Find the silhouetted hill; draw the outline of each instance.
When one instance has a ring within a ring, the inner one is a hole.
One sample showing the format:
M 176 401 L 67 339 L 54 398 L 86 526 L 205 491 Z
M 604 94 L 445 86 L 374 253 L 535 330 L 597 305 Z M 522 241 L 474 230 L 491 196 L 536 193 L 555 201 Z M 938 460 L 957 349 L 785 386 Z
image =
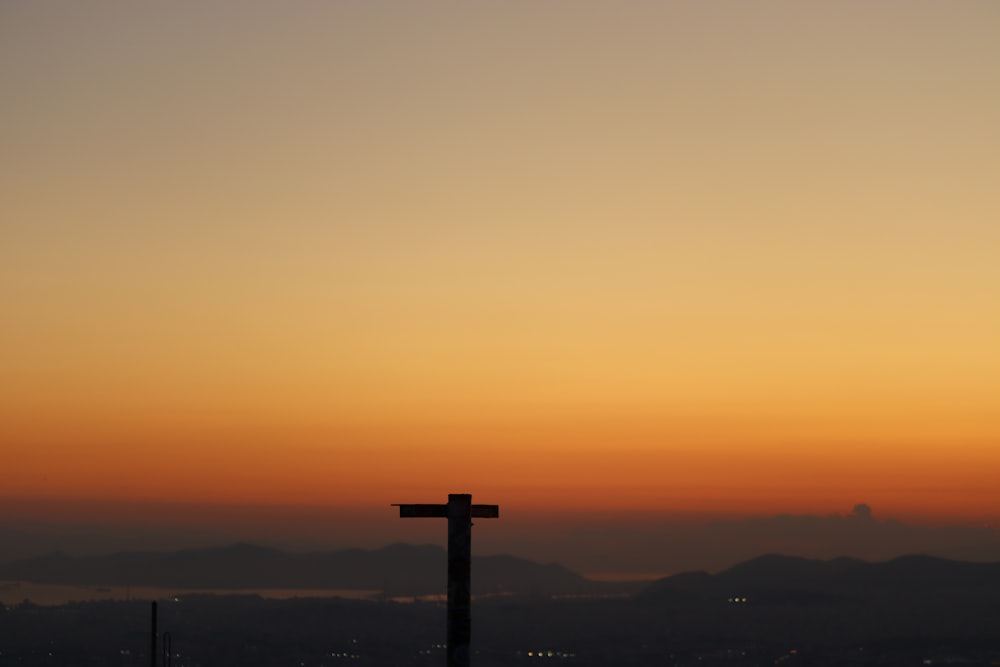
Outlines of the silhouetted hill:
M 921 601 L 968 596 L 977 600 L 1000 600 L 1000 563 L 968 563 L 918 555 L 905 556 L 885 562 L 873 563 L 851 558 L 816 560 L 776 555 L 765 555 L 739 564 L 714 575 L 702 572 L 677 574 L 654 582 L 637 594 L 638 599 L 648 601 L 694 600 L 715 601 L 736 598 L 755 603 L 790 602 L 809 603 L 871 600 L 875 598 Z
M 20 560 L 0 566 L 0 579 L 19 580 L 50 584 L 143 585 L 165 587 L 242 589 L 259 588 L 348 589 L 382 591 L 387 596 L 414 596 L 445 593 L 446 589 L 446 551 L 438 546 L 395 544 L 376 550 L 350 549 L 332 552 L 293 554 L 255 545 L 241 543 L 219 548 L 186 550 L 170 553 L 129 552 L 100 556 L 74 557 L 58 554 Z M 473 587 L 475 593 L 590 594 L 627 590 L 628 586 L 594 582 L 558 564 L 541 564 L 507 555 L 473 557 Z

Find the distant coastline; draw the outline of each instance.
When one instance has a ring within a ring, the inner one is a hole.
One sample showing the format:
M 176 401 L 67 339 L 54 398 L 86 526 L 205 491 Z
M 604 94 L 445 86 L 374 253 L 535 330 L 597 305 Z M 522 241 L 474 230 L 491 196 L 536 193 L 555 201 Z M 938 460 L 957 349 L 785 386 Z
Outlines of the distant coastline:
M 73 602 L 131 600 L 181 600 L 187 595 L 253 595 L 268 599 L 320 598 L 373 599 L 380 595 L 382 591 L 372 590 L 276 588 L 231 589 L 219 588 L 204 589 L 185 587 L 124 586 L 103 586 L 60 584 L 44 584 L 9 580 L 0 582 L 0 604 L 11 606 L 27 601 L 42 606 L 57 606 Z

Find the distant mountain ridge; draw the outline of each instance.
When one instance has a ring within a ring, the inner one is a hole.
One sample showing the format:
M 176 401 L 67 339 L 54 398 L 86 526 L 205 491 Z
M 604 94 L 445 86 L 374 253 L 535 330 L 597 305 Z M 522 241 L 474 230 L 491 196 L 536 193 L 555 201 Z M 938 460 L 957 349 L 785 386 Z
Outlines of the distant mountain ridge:
M 124 552 L 101 556 L 71 557 L 60 553 L 15 561 L 0 566 L 0 579 L 28 581 L 45 584 L 142 585 L 162 587 L 243 589 L 280 588 L 372 590 L 391 596 L 417 596 L 443 593 L 447 590 L 444 548 L 431 545 L 394 544 L 375 550 L 355 549 L 297 554 L 252 544 L 238 543 L 226 547 L 184 550 L 170 553 Z M 473 592 L 477 594 L 512 593 L 552 595 L 561 594 L 590 594 L 628 590 L 628 586 L 594 582 L 558 564 L 542 564 L 508 555 L 473 556 Z
M 920 555 L 903 556 L 884 562 L 870 562 L 846 557 L 829 560 L 818 560 L 769 554 L 743 562 L 716 574 L 701 572 L 684 573 L 661 579 L 646 586 L 637 597 L 650 602 L 682 602 L 739 599 L 740 603 L 817 602 L 853 601 L 890 598 L 922 604 L 931 599 L 969 597 L 981 600 L 1000 600 L 1000 563 L 972 563 Z
M 638 602 L 682 604 L 713 603 L 730 598 L 744 598 L 757 604 L 782 602 L 815 603 L 888 597 L 919 600 L 932 596 L 969 596 L 985 600 L 1000 600 L 1000 563 L 972 563 L 918 555 L 905 556 L 884 562 L 870 562 L 852 558 L 820 560 L 770 554 L 745 561 L 714 575 L 706 572 L 686 572 L 645 584 L 634 582 L 595 582 L 557 563 L 542 564 L 510 555 L 473 556 L 473 592 L 478 595 L 489 594 L 583 595 L 635 593 Z M 393 544 L 379 549 L 351 549 L 297 554 L 245 542 L 227 546 L 171 552 L 123 552 L 101 556 L 72 557 L 59 553 L 0 564 L 0 580 L 18 580 L 44 584 L 101 585 L 141 585 L 167 588 L 240 589 L 278 588 L 372 590 L 391 597 L 443 594 L 446 590 L 446 550 L 436 545 Z

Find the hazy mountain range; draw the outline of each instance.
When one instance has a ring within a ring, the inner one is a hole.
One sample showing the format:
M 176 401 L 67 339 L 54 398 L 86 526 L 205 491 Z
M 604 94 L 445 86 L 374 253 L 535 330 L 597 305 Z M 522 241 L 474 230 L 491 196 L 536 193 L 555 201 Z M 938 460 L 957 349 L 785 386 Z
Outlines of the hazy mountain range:
M 733 598 L 735 604 L 774 602 L 804 603 L 884 595 L 907 598 L 942 594 L 1000 600 L 1000 563 L 971 563 L 914 555 L 883 562 L 871 562 L 850 558 L 820 560 L 773 555 L 751 559 L 718 573 L 690 572 L 667 577 L 650 583 L 593 581 L 556 563 L 541 564 L 511 555 L 473 557 L 473 587 L 476 594 L 508 593 L 550 595 L 583 595 L 630 593 L 647 602 L 692 602 Z M 340 589 L 380 591 L 389 596 L 442 594 L 446 589 L 445 550 L 438 546 L 397 544 L 374 550 L 355 549 L 299 554 L 243 543 L 219 548 L 176 551 L 171 553 L 127 552 L 101 556 L 70 557 L 59 553 L 0 564 L 0 579 L 52 584 L 133 585 L 186 588 L 260 589 L 265 588 Z
M 857 503 L 849 513 L 820 516 L 790 514 L 712 520 L 648 515 L 638 516 L 614 512 L 600 515 L 546 517 L 540 530 L 539 517 L 509 514 L 476 530 L 474 544 L 479 553 L 514 553 L 539 563 L 556 562 L 582 573 L 664 575 L 699 569 L 718 572 L 766 552 L 824 560 L 846 555 L 869 561 L 885 561 L 907 554 L 925 554 L 949 559 L 974 562 L 1000 562 L 1000 529 L 991 525 L 925 525 L 880 518 L 869 506 Z M 340 512 L 327 508 L 141 504 L 131 509 L 147 518 L 140 522 L 119 520 L 122 509 L 116 503 L 16 501 L 0 499 L 0 563 L 58 552 L 76 556 L 91 556 L 140 550 L 161 552 L 212 547 L 222 544 L 253 543 L 301 554 L 360 548 L 376 550 L 391 542 L 444 544 L 444 527 L 399 520 L 396 507 Z
M 258 589 L 267 588 L 340 589 L 381 591 L 390 596 L 413 596 L 437 594 L 446 591 L 445 550 L 439 546 L 396 544 L 375 550 L 356 549 L 296 554 L 251 544 L 241 543 L 219 548 L 182 550 L 170 553 L 124 552 L 101 556 L 72 557 L 59 553 L 14 561 L 0 566 L 0 579 L 52 584 L 132 585 L 187 588 Z M 558 564 L 540 564 L 511 555 L 474 556 L 474 592 L 481 594 L 510 592 L 546 594 L 591 594 L 635 589 L 635 585 L 594 582 Z

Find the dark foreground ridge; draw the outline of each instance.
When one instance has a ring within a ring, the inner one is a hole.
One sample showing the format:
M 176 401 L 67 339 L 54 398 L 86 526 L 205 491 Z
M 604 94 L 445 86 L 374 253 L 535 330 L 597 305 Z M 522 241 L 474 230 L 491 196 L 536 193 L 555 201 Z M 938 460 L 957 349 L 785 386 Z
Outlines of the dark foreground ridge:
M 847 558 L 822 561 L 771 555 L 751 560 L 717 574 L 687 573 L 653 582 L 634 595 L 616 598 L 527 595 L 486 596 L 474 603 L 473 663 L 478 667 L 521 664 L 614 665 L 820 665 L 825 666 L 954 664 L 990 665 L 1000 660 L 1000 564 L 973 564 L 914 555 L 876 564 Z M 267 600 L 251 595 L 193 595 L 160 602 L 160 631 L 170 633 L 175 667 L 255 665 L 442 665 L 445 608 L 441 603 L 326 598 Z M 0 616 L 0 665 L 148 666 L 149 601 L 83 602 L 46 608 L 24 603 L 5 608 Z M 443 556 L 438 549 L 419 547 L 432 555 L 439 570 Z M 243 546 L 234 552 L 253 553 L 256 549 Z M 399 545 L 377 553 L 411 549 Z

